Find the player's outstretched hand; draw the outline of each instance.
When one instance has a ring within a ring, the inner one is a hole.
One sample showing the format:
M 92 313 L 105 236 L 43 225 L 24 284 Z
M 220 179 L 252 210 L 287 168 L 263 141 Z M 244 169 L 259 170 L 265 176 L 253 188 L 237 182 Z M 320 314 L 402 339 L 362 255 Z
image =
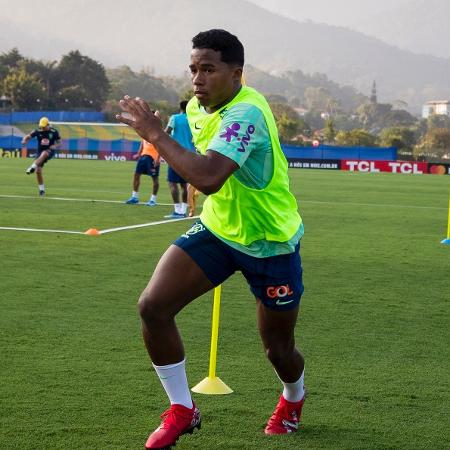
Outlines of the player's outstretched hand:
M 157 110 L 154 114 L 151 110 L 148 104 L 142 99 L 138 97 L 132 98 L 129 96 L 125 96 L 118 102 L 123 112 L 115 116 L 118 121 L 128 125 L 136 131 L 138 135 L 149 142 L 155 141 L 162 131 L 163 133 L 162 124 Z

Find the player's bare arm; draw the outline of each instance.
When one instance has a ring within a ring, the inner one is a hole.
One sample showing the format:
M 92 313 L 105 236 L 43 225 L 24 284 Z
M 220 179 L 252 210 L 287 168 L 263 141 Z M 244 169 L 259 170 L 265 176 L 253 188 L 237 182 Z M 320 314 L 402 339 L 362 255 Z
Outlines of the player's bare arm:
M 31 139 L 31 135 L 29 134 L 25 135 L 22 139 L 22 142 L 21 140 L 22 145 L 26 145 L 29 141 Z
M 130 126 L 144 139 L 153 144 L 161 155 L 176 172 L 188 182 L 204 193 L 208 195 L 218 191 L 230 175 L 240 167 L 234 161 L 212 150 L 208 150 L 204 156 L 186 150 L 182 147 L 164 131 L 158 114 L 154 114 L 146 102 L 142 99 L 125 96 L 119 103 L 122 110 L 132 116 L 132 119 L 121 114 L 116 115 L 117 120 Z

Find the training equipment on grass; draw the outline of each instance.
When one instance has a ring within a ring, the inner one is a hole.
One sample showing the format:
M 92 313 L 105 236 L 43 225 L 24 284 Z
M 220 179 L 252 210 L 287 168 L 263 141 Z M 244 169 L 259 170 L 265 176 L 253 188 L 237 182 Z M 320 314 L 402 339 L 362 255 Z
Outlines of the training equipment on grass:
M 83 234 L 94 236 L 100 235 L 100 232 L 95 228 L 90 228 Z
M 220 378 L 216 376 L 217 347 L 220 309 L 221 284 L 214 289 L 214 299 L 212 319 L 211 345 L 210 352 L 209 373 L 207 377 L 191 389 L 193 392 L 205 394 L 229 394 L 233 392 Z
M 441 241 L 441 243 L 445 244 L 450 245 L 450 195 L 449 193 L 449 198 L 448 215 L 448 219 L 447 234 L 447 238 Z

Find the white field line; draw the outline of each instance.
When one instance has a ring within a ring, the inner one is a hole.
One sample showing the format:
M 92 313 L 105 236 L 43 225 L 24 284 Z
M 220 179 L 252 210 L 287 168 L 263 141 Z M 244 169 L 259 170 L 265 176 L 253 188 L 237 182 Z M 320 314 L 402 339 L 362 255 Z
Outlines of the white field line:
M 90 199 L 72 198 L 60 197 L 42 197 L 46 200 L 66 201 L 83 202 L 102 203 L 106 203 L 125 204 L 125 201 L 108 200 Z M 30 199 L 35 199 L 39 197 L 35 196 L 10 195 L 0 195 L 0 198 L 7 198 Z M 157 203 L 157 205 L 162 206 L 173 206 L 173 203 Z M 147 204 L 144 202 L 140 202 L 138 205 L 142 206 Z M 134 206 L 136 205 L 131 205 Z
M 103 230 L 99 230 L 98 233 L 100 235 L 120 231 L 141 228 L 157 225 L 186 220 L 196 219 L 200 216 L 193 216 L 195 217 L 190 217 L 175 219 L 169 219 L 161 221 L 147 223 L 127 226 L 114 228 Z M 44 229 L 27 228 L 13 227 L 1 227 L 0 225 L 0 230 L 22 231 L 33 232 L 42 232 L 55 233 L 72 234 L 87 235 L 86 232 L 64 230 Z
M 442 210 L 446 210 L 446 207 L 427 206 L 413 205 L 404 205 L 388 204 L 366 203 L 347 202 L 343 202 L 335 201 L 337 202 L 325 201 L 303 200 L 299 201 L 300 205 L 303 203 L 324 204 L 327 205 L 337 205 L 335 204 L 342 205 L 356 206 L 373 207 L 381 207 L 402 208 L 421 209 Z
M 45 229 L 24 228 L 12 227 L 0 227 L 0 230 L 24 231 L 33 232 L 45 232 L 54 233 L 75 234 L 79 234 L 84 235 L 85 233 L 84 232 L 74 231 L 61 230 Z
M 412 205 L 381 204 L 373 203 L 342 202 L 334 201 L 301 200 L 299 203 L 308 203 L 329 205 L 333 205 L 337 204 L 342 205 L 356 206 L 373 207 L 407 208 L 416 209 L 447 210 L 447 207 L 428 206 Z M 125 204 L 124 201 L 109 200 L 89 199 L 72 198 L 62 197 L 43 197 L 48 200 L 67 201 L 89 202 L 108 203 Z M 0 194 L 0 198 L 34 199 L 39 198 L 36 196 L 7 195 Z M 157 206 L 172 206 L 172 203 L 158 203 Z M 137 205 L 145 205 L 145 202 L 142 202 Z
M 181 218 L 175 219 L 169 219 L 161 221 L 147 223 L 127 226 L 108 229 L 99 231 L 99 234 L 104 234 L 119 231 L 141 228 L 158 225 L 175 222 L 188 220 L 195 219 L 199 218 L 199 216 L 194 216 L 192 217 Z
M 114 228 L 103 230 L 99 230 L 97 234 L 105 234 L 120 231 L 141 228 L 185 220 L 197 219 L 200 216 L 195 216 L 193 217 L 175 219 L 168 219 L 160 221 Z M 63 230 L 43 229 L 12 227 L 0 227 L 0 230 L 25 231 L 32 232 L 43 232 L 86 235 L 86 232 Z M 68 198 L 52 197 L 44 197 L 48 200 L 71 201 L 89 202 L 112 203 L 125 204 L 121 201 L 105 200 L 88 199 Z M 0 198 L 36 199 L 38 197 L 32 196 L 4 195 L 0 195 Z M 173 206 L 172 204 L 162 203 L 158 203 L 158 205 L 167 206 Z M 139 205 L 145 205 L 145 203 L 139 203 Z
M 441 210 L 447 210 L 447 207 L 422 206 L 416 205 L 405 205 L 385 204 L 367 203 L 345 202 L 313 201 L 315 200 L 302 200 L 301 203 L 308 203 L 329 205 L 333 205 L 337 204 L 354 206 L 375 207 L 409 208 L 416 209 Z M 196 216 L 190 218 L 170 219 L 159 221 L 114 228 L 103 230 L 99 230 L 99 234 L 105 234 L 120 231 L 141 228 L 185 220 L 196 219 L 200 216 Z M 30 232 L 45 232 L 71 234 L 85 234 L 85 232 L 64 230 L 41 229 L 13 227 L 0 227 L 0 230 L 27 231 Z M 124 204 L 123 201 L 88 199 L 53 197 L 45 197 L 46 200 L 69 201 L 108 203 Z M 2 198 L 36 199 L 36 196 L 2 195 L 0 197 Z M 167 206 L 172 206 L 172 204 L 162 203 L 158 203 L 158 205 Z M 145 203 L 139 203 L 139 205 L 145 205 Z

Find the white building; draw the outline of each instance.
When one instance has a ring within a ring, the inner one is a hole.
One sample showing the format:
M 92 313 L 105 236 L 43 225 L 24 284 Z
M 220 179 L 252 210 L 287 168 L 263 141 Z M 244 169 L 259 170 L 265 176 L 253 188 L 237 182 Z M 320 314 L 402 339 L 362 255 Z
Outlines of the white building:
M 422 117 L 427 119 L 430 115 L 437 114 L 445 115 L 450 116 L 450 101 L 448 100 L 444 100 L 442 101 L 429 101 L 423 106 L 422 113 Z

